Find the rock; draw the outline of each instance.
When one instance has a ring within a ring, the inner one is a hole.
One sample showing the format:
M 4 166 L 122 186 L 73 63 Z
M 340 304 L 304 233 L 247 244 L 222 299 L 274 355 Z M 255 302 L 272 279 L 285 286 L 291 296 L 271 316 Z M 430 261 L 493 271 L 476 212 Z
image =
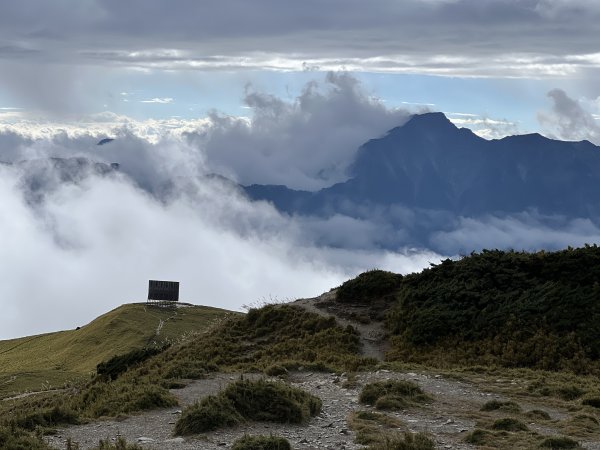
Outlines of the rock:
M 184 443 L 185 441 L 185 439 L 181 437 L 178 437 L 170 439 L 164 441 L 164 443 Z
M 154 439 L 147 437 L 145 437 L 141 436 L 143 437 L 138 437 L 136 441 L 139 443 L 149 443 L 154 442 Z

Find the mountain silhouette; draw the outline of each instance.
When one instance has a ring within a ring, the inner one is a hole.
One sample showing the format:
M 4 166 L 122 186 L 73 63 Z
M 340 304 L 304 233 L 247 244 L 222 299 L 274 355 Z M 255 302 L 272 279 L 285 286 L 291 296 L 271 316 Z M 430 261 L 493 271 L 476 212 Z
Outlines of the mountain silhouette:
M 533 210 L 541 214 L 589 218 L 595 221 L 600 217 L 600 148 L 587 141 L 569 142 L 550 139 L 537 134 L 518 135 L 495 140 L 485 140 L 468 129 L 455 127 L 442 113 L 427 113 L 414 116 L 402 126 L 392 129 L 382 137 L 368 141 L 359 148 L 354 162 L 350 168 L 348 180 L 316 192 L 298 191 L 283 186 L 253 185 L 244 188 L 250 199 L 271 201 L 280 211 L 295 214 L 327 216 L 338 213 L 349 214 L 353 209 L 402 207 L 436 212 L 453 216 L 479 216 L 493 214 L 508 214 Z

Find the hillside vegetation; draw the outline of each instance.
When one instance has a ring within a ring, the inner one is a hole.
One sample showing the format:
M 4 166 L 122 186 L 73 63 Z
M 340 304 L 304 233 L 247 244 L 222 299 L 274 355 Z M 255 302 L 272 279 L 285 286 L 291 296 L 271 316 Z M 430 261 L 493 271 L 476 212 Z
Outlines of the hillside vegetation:
M 28 389 L 40 390 L 43 382 L 45 387 L 54 386 L 85 376 L 94 371 L 97 364 L 114 356 L 150 345 L 157 345 L 177 339 L 187 332 L 200 332 L 216 320 L 225 316 L 229 311 L 216 308 L 201 306 L 180 307 L 176 309 L 148 307 L 144 304 L 125 304 L 99 317 L 90 323 L 78 329 L 8 340 L 0 341 L 0 397 L 11 393 Z M 162 320 L 163 324 L 157 335 L 157 330 Z
M 387 359 L 440 365 L 455 364 L 493 364 L 510 367 L 527 367 L 552 370 L 567 369 L 577 372 L 598 371 L 600 351 L 600 249 L 596 245 L 584 248 L 532 253 L 495 250 L 472 254 L 457 261 L 447 260 L 419 273 L 401 277 L 379 271 L 368 272 L 342 285 L 339 290 L 344 302 L 365 302 L 365 291 L 374 293 L 370 301 L 377 302 L 382 296 L 395 299 L 386 314 L 386 325 L 391 335 L 392 347 Z

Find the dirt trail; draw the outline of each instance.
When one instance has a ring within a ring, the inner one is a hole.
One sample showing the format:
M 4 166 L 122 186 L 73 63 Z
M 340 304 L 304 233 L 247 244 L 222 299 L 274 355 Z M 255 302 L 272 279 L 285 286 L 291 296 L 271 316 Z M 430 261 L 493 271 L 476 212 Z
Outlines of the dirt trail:
M 362 353 L 364 356 L 374 358 L 380 361 L 384 360 L 385 353 L 388 349 L 388 345 L 385 339 L 386 334 L 383 326 L 383 322 L 377 321 L 371 321 L 368 323 L 364 323 L 342 317 L 336 309 L 329 306 L 335 299 L 335 291 L 330 291 L 318 297 L 306 299 L 300 299 L 293 302 L 292 305 L 299 306 L 309 311 L 320 315 L 326 317 L 334 316 L 337 322 L 342 326 L 352 325 L 359 333 L 362 345 Z

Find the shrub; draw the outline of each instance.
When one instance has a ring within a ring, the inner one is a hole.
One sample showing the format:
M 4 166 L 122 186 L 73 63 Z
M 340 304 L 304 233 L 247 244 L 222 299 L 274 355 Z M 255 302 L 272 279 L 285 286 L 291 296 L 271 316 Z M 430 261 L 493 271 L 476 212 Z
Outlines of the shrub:
M 351 413 L 348 417 L 347 422 L 350 427 L 356 434 L 355 442 L 359 444 L 366 445 L 385 442 L 385 437 L 389 430 L 396 430 L 404 426 L 403 422 L 399 419 L 388 415 L 370 411 L 359 410 Z
M 574 385 L 568 386 L 562 386 L 557 389 L 556 393 L 561 399 L 566 400 L 574 400 L 582 396 L 586 392 L 578 387 Z
M 595 408 L 600 408 L 600 397 L 589 397 L 582 400 L 582 404 L 585 405 L 591 406 Z
M 402 435 L 398 435 L 390 437 L 386 437 L 384 441 L 380 443 L 374 444 L 368 447 L 368 450 L 435 450 L 435 443 L 424 433 L 405 433 Z
M 364 303 L 376 299 L 391 295 L 399 286 L 402 280 L 403 276 L 398 274 L 380 270 L 371 270 L 361 274 L 355 278 L 344 283 L 338 288 L 336 299 L 340 302 L 345 303 Z
M 511 418 L 505 418 L 496 420 L 492 425 L 492 428 L 496 430 L 511 431 L 515 432 L 518 431 L 527 431 L 528 427 L 524 423 L 517 419 Z
M 281 376 L 286 375 L 288 374 L 288 370 L 284 367 L 280 365 L 275 364 L 269 366 L 264 370 L 265 374 L 269 376 Z
M 364 386 L 359 396 L 359 403 L 374 405 L 379 409 L 400 409 L 430 400 L 430 397 L 426 395 L 418 385 L 410 381 L 398 380 L 390 380 L 371 383 Z
M 110 443 L 109 441 L 100 440 L 98 445 L 91 450 L 143 450 L 143 447 L 136 444 L 128 444 L 126 440 L 122 437 L 118 437 L 114 443 Z
M 18 415 L 13 419 L 13 423 L 17 426 L 26 430 L 32 431 L 40 427 L 46 428 L 59 425 L 74 424 L 78 424 L 79 422 L 78 415 L 73 410 L 56 406 L 56 407 L 34 411 L 24 415 Z
M 234 425 L 246 419 L 253 420 L 286 423 L 305 423 L 310 417 L 319 413 L 322 405 L 320 399 L 310 394 L 281 382 L 255 381 L 241 380 L 229 385 L 217 395 L 206 397 L 200 402 L 185 409 L 175 428 L 176 434 L 191 434 L 213 430 L 221 427 Z
M 580 448 L 579 443 L 576 441 L 567 437 L 551 437 L 544 440 L 540 445 L 540 447 L 553 449 L 575 449 Z
M 231 450 L 291 450 L 291 445 L 285 438 L 273 436 L 244 436 L 234 442 Z
M 7 450 L 50 450 L 50 447 L 39 438 L 18 428 L 0 426 L 0 448 Z
M 115 356 L 106 361 L 99 363 L 96 368 L 97 375 L 108 379 L 113 380 L 133 366 L 140 363 L 161 352 L 165 349 L 164 348 L 150 347 L 140 349 L 134 349 L 124 354 Z
M 526 414 L 527 417 L 533 420 L 550 420 L 551 416 L 545 411 L 537 409 L 529 411 Z
M 485 445 L 488 441 L 492 435 L 489 431 L 478 428 L 475 429 L 465 437 L 464 442 L 475 445 Z
M 509 412 L 520 412 L 521 410 L 520 406 L 516 403 L 511 401 L 504 401 L 492 400 L 487 402 L 481 407 L 480 411 L 490 411 L 499 410 Z

